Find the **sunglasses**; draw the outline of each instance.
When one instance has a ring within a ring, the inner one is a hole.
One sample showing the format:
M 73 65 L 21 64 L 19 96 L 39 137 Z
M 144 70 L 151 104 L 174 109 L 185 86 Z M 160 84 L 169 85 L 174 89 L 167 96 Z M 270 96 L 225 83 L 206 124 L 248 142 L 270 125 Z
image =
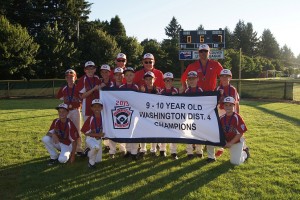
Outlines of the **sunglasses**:
M 146 61 L 143 63 L 148 64 L 152 64 L 154 62 L 150 61 Z
M 199 50 L 199 53 L 207 53 L 209 51 L 207 50 Z
M 117 62 L 125 62 L 125 60 L 117 60 Z

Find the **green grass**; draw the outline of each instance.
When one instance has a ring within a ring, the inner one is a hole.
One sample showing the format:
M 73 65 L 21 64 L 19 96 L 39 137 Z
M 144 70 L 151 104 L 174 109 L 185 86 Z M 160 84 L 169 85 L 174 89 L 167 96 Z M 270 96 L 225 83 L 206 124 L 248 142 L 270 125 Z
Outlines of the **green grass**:
M 215 163 L 206 164 L 204 159 L 187 160 L 184 150 L 185 145 L 179 145 L 179 160 L 146 157 L 144 160 L 134 161 L 122 158 L 118 154 L 115 160 L 110 160 L 107 154 L 104 154 L 104 161 L 98 165 L 97 170 L 88 170 L 87 165 L 87 158 L 78 158 L 74 164 L 58 165 L 51 167 L 47 166 L 48 155 L 41 142 L 41 138 L 45 135 L 52 121 L 57 115 L 54 108 L 60 101 L 52 99 L 13 99 L 9 100 L 0 100 L 0 120 L 1 124 L 0 141 L 0 199 L 150 199 L 283 199 L 300 199 L 300 153 L 299 149 L 300 137 L 300 105 L 284 103 L 245 101 L 241 101 L 241 112 L 249 130 L 246 134 L 247 142 L 251 150 L 251 157 L 244 165 L 234 166 L 229 163 L 229 155 L 227 150 Z

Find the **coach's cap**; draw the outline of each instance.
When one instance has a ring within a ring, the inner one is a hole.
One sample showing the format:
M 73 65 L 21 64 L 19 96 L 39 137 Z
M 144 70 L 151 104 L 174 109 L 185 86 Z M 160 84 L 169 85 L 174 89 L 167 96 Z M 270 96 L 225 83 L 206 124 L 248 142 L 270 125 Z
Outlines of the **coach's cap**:
M 233 97 L 229 96 L 230 97 L 225 97 L 223 101 L 225 103 L 230 103 L 235 104 L 235 99 Z
M 163 76 L 164 79 L 168 78 L 173 79 L 174 78 L 173 73 L 169 72 L 166 72 Z
M 118 53 L 117 58 L 118 59 L 125 59 L 126 61 L 126 55 L 123 53 Z
M 91 105 L 98 104 L 103 105 L 102 101 L 99 99 L 95 99 L 93 100 Z
M 200 50 L 208 50 L 209 52 L 210 49 L 208 45 L 206 44 L 200 44 L 199 49 Z
M 85 67 L 95 66 L 95 63 L 92 61 L 88 61 L 85 63 Z
M 114 69 L 114 73 L 123 73 L 124 69 L 123 71 L 123 68 L 118 67 Z
M 76 76 L 76 73 L 73 69 L 69 69 L 65 71 L 65 76 Z
M 111 71 L 110 66 L 106 64 L 102 64 L 104 65 L 101 65 L 100 70 L 106 70 Z
M 155 74 L 153 72 L 149 71 L 144 74 L 144 79 L 146 77 L 150 77 L 155 78 Z
M 187 78 L 188 77 L 189 78 L 194 77 L 198 77 L 198 75 L 196 71 L 192 71 L 188 72 Z
M 62 103 L 60 104 L 56 107 L 56 111 L 57 110 L 61 108 L 66 109 L 68 111 L 69 111 L 68 106 L 67 104 Z
M 220 75 L 227 75 L 232 76 L 232 74 L 230 70 L 228 69 L 223 69 L 220 73 Z
M 132 67 L 129 67 L 125 68 L 123 72 L 124 74 L 128 71 L 130 71 L 134 73 L 135 73 L 135 71 Z
M 153 54 L 149 53 L 146 53 L 143 57 L 143 59 L 150 59 L 154 60 L 154 58 Z

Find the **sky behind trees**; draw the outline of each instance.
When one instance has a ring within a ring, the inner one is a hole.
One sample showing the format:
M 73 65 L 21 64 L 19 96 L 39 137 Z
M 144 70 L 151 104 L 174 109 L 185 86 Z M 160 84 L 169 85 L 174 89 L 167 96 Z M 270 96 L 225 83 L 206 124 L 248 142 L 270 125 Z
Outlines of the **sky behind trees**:
M 184 30 L 195 30 L 201 24 L 208 30 L 228 27 L 232 32 L 239 20 L 252 23 L 254 29 L 260 37 L 265 29 L 269 29 L 272 33 L 279 44 L 281 48 L 286 44 L 293 52 L 296 58 L 300 53 L 300 42 L 298 38 L 300 34 L 300 1 L 296 0 L 288 0 L 284 1 L 274 0 L 254 0 L 250 1 L 242 0 L 230 0 L 224 1 L 220 0 L 212 1 L 190 0 L 153 0 L 149 1 L 133 0 L 123 1 L 113 0 L 109 1 L 87 0 L 91 3 L 93 3 L 89 17 L 90 20 L 100 19 L 102 21 L 109 20 L 118 15 L 125 27 L 128 36 L 135 36 L 140 41 L 147 38 L 156 39 L 160 41 L 167 38 L 164 29 L 168 24 L 174 15 Z

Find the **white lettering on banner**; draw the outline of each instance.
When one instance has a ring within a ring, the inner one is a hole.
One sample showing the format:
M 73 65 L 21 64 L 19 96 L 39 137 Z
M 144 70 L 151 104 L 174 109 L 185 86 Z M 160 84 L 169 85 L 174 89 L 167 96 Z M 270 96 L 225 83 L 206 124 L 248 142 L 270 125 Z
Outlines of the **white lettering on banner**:
M 117 90 L 106 90 L 101 91 L 100 98 L 103 103 L 103 107 L 102 116 L 104 132 L 106 137 L 119 142 L 170 142 L 212 144 L 219 146 L 225 144 L 224 135 L 219 123 L 217 109 L 217 93 L 213 91 L 211 96 L 168 96 L 143 93 L 133 91 Z

